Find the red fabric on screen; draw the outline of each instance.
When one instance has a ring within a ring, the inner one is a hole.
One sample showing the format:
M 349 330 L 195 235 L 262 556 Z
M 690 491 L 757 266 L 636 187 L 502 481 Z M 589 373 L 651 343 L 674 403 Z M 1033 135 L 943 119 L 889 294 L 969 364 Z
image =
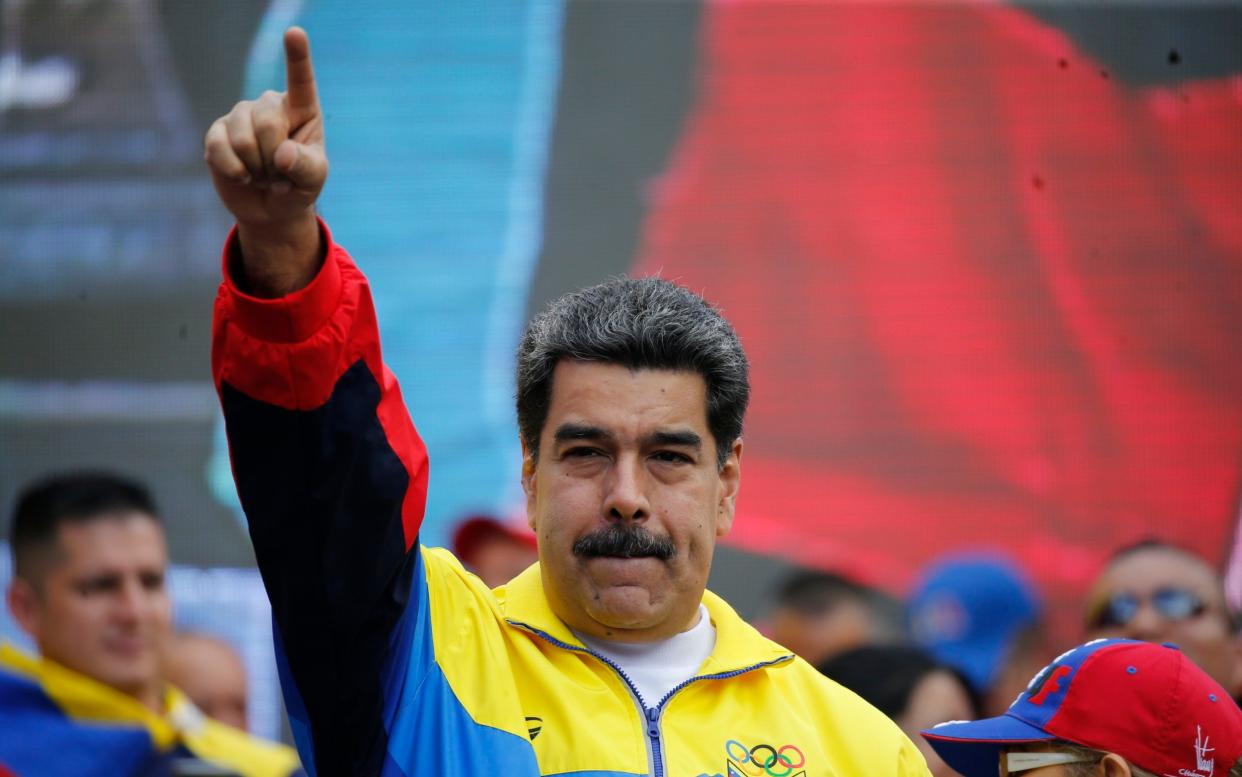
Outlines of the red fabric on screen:
M 636 271 L 677 279 L 716 302 L 739 330 L 753 363 L 754 400 L 746 428 L 742 495 L 731 541 L 743 547 L 849 571 L 900 591 L 925 561 L 946 549 L 991 544 L 1008 546 L 1073 617 L 1082 588 L 1113 546 L 1151 534 L 1166 536 L 1220 561 L 1236 514 L 1242 454 L 1242 85 L 1238 78 L 1155 89 L 1134 89 L 1107 74 L 1061 34 L 1016 9 L 988 5 L 720 2 L 706 7 L 699 98 L 665 175 L 656 185 Z

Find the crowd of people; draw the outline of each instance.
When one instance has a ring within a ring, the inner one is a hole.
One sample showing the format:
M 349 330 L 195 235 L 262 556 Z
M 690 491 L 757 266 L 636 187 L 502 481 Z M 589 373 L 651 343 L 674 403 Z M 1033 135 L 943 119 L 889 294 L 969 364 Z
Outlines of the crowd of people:
M 456 539 L 462 559 L 418 544 L 428 481 L 428 456 L 383 359 L 368 281 L 313 208 L 328 173 L 323 121 L 306 34 L 295 27 L 285 34 L 288 90 L 240 103 L 207 131 L 206 158 L 219 198 L 236 219 L 216 308 L 213 371 L 223 407 L 237 486 L 272 607 L 281 680 L 296 750 L 248 736 L 228 646 L 202 635 L 172 633 L 164 532 L 153 500 L 139 483 L 99 473 L 57 475 L 28 487 L 15 506 L 9 534 L 15 564 L 7 604 L 38 651 L 0 650 L 0 775 L 254 775 L 421 774 L 433 756 L 440 775 L 851 775 L 1002 774 L 1212 777 L 1242 773 L 1242 668 L 1236 619 L 1226 605 L 1221 576 L 1205 559 L 1154 539 L 1119 549 L 1084 596 L 1082 645 L 1047 645 L 1039 595 L 1019 569 L 999 556 L 967 555 L 939 560 L 903 601 L 838 575 L 805 572 L 782 587 L 765 636 L 705 587 L 715 543 L 730 531 L 741 481 L 742 427 L 750 392 L 747 357 L 729 321 L 699 295 L 659 278 L 617 279 L 563 296 L 532 320 L 518 348 L 517 408 L 528 531 L 479 516 L 463 525 Z
M 799 572 L 780 587 L 768 632 L 837 681 L 855 691 L 892 718 L 921 745 L 934 775 L 956 774 L 919 732 L 944 721 L 1003 716 L 1053 656 L 1072 645 L 1050 645 L 1041 596 L 1019 566 L 1001 554 L 972 553 L 943 558 L 930 565 L 904 603 L 862 584 L 828 573 Z M 1227 606 L 1221 574 L 1196 554 L 1153 538 L 1117 549 L 1083 596 L 1080 640 L 1125 639 L 1174 646 L 1236 700 L 1242 692 L 1242 647 L 1236 615 Z

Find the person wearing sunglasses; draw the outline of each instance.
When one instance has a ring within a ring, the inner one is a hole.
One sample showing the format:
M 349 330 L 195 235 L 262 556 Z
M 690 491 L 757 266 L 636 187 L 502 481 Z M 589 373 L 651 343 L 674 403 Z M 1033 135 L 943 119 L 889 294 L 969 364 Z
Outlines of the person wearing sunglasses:
M 1221 576 L 1204 560 L 1187 550 L 1156 540 L 1148 540 L 1123 548 L 1115 553 L 1092 586 L 1086 599 L 1085 634 L 1088 638 L 1121 637 L 1159 643 L 1168 642 L 1176 644 L 1236 699 L 1242 694 L 1242 646 L 1238 639 L 1237 619 L 1227 608 Z
M 921 732 L 945 763 L 965 777 L 1019 776 L 1026 777 L 1242 777 L 1242 712 L 1221 686 L 1174 646 L 1123 639 L 1098 639 L 1067 651 L 1042 670 L 1003 715 L 971 722 L 952 721 Z

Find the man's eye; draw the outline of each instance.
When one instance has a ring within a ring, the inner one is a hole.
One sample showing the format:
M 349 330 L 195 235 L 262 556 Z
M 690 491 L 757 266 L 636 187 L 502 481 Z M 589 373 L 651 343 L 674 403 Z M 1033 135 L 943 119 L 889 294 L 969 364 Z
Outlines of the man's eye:
M 687 455 L 673 451 L 660 451 L 653 455 L 656 460 L 668 463 L 691 463 L 692 459 Z
M 142 576 L 141 582 L 146 590 L 155 591 L 161 590 L 164 586 L 164 576 L 159 574 L 149 574 Z
M 82 581 L 78 584 L 77 588 L 80 594 L 88 596 L 105 592 L 116 587 L 116 581 L 109 578 L 101 578 Z
M 587 458 L 602 455 L 598 449 L 587 447 L 576 447 L 567 450 L 565 453 L 565 457 L 570 458 Z

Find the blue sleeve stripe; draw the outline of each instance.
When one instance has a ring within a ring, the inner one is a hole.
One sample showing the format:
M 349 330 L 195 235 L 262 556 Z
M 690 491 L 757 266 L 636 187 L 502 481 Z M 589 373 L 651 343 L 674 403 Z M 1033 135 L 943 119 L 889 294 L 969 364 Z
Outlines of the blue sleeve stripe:
M 298 687 L 291 674 L 280 630 L 273 621 L 273 630 L 277 669 L 291 730 L 298 753 L 308 777 L 317 777 L 313 755 L 314 751 L 308 715 Z
M 381 671 L 381 681 L 384 692 L 383 712 L 386 730 L 390 730 L 403 701 L 410 695 L 406 690 L 409 685 L 418 686 L 434 665 L 434 650 L 431 633 L 425 563 L 420 548 L 416 548 L 413 554 L 413 570 L 410 576 L 411 606 L 407 606 L 391 633 L 388 649 Z

